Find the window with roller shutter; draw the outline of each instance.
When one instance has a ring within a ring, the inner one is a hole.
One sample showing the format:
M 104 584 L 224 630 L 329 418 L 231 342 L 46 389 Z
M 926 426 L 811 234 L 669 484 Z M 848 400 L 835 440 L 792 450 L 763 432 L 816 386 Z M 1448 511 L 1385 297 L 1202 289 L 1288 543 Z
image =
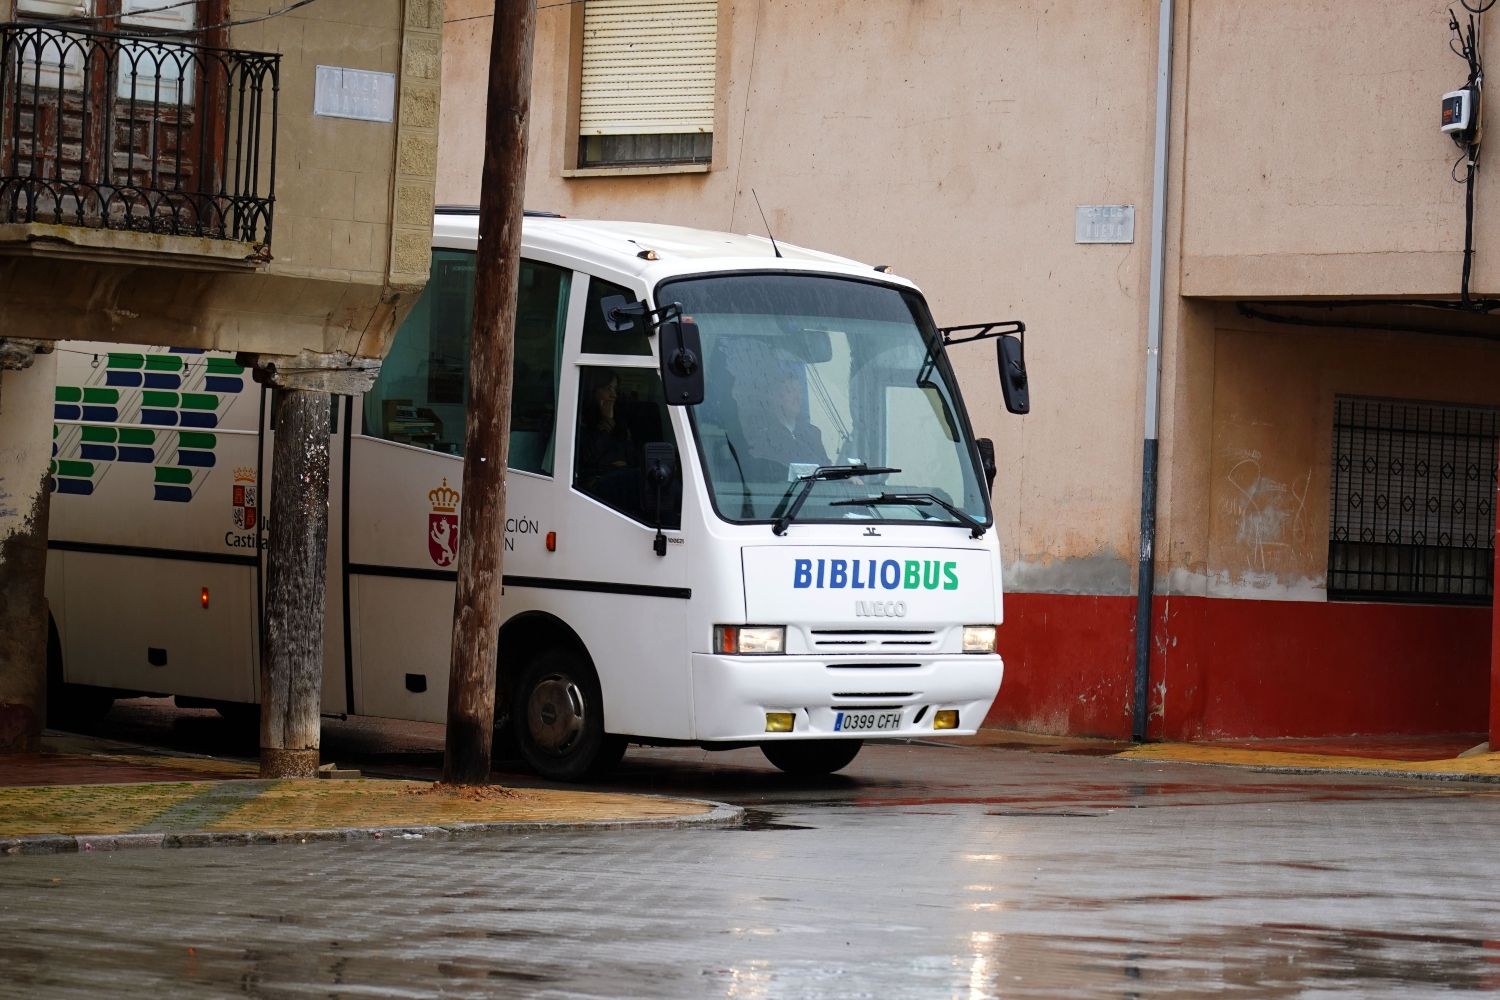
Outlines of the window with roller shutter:
M 715 104 L 718 0 L 589 0 L 582 15 L 582 58 L 579 99 L 579 167 L 645 166 L 671 164 L 707 164 L 711 161 Z

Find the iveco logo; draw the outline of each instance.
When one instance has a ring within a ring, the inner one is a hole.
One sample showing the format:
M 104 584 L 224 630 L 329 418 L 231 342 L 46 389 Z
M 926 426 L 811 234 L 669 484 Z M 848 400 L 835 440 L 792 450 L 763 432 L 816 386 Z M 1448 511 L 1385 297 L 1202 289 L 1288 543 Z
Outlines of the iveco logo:
M 855 601 L 855 616 L 860 617 L 873 617 L 896 618 L 906 617 L 907 607 L 905 601 Z

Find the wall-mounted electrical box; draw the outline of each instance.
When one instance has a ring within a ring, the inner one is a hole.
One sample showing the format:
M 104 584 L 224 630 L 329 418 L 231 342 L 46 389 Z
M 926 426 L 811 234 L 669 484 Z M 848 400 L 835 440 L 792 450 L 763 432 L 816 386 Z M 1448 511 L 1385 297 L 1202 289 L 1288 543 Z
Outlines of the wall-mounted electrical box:
M 1475 99 L 1476 95 L 1474 89 L 1466 88 L 1443 95 L 1441 109 L 1441 131 L 1445 133 L 1466 133 L 1472 130 L 1474 122 Z

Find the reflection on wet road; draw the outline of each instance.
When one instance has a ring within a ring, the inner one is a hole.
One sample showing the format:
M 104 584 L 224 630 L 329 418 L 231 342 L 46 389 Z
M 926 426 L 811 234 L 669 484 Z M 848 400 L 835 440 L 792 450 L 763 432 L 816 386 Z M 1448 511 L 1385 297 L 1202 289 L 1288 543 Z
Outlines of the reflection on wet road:
M 949 997 L 1198 996 L 1219 990 L 1254 997 L 1492 995 L 1500 991 L 1500 865 L 1493 847 L 1500 790 L 1489 786 L 1299 777 L 986 749 L 899 745 L 868 748 L 846 775 L 819 782 L 787 782 L 752 751 L 632 750 L 616 788 L 733 800 L 751 810 L 744 829 L 533 834 L 472 841 L 207 849 L 4 859 L 0 872 L 0 996 L 301 995 L 619 997 Z M 434 765 L 431 746 L 364 747 L 351 737 L 345 757 L 418 771 Z

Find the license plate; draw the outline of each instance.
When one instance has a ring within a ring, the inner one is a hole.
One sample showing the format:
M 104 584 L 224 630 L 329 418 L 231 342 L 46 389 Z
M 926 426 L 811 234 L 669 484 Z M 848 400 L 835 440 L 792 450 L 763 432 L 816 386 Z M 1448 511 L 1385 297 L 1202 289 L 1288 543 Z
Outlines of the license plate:
M 852 712 L 836 712 L 833 731 L 842 732 L 868 731 L 870 732 L 900 729 L 902 715 L 901 711 L 856 711 Z

